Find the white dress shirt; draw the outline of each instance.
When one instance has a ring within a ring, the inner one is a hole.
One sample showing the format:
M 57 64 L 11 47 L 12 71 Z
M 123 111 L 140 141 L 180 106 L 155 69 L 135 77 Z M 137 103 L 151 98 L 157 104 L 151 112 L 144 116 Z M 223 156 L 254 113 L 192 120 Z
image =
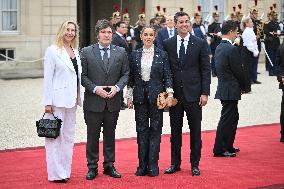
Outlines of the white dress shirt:
M 179 52 L 182 41 L 180 40 L 182 39 L 178 34 L 177 37 L 177 53 L 179 58 Z M 188 34 L 184 39 L 185 53 L 186 55 L 188 43 L 190 35 L 189 32 Z
M 253 53 L 254 57 L 257 57 L 259 53 L 258 49 L 257 40 L 256 36 L 253 30 L 253 28 L 246 27 L 243 33 L 242 34 L 243 42 L 243 46 L 247 47 L 247 49 Z

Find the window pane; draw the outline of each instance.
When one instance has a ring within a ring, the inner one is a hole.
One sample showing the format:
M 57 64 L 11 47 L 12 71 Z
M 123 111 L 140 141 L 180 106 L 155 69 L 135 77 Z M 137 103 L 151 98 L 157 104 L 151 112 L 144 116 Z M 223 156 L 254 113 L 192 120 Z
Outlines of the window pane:
M 17 30 L 17 12 L 15 11 L 11 11 L 10 16 L 11 16 L 10 21 L 11 21 L 10 24 L 10 30 Z
M 1 55 L 7 56 L 6 55 L 6 49 L 0 49 L 0 55 L 1 53 L 0 57 L 0 61 L 7 61 L 5 60 L 7 59 L 2 56 Z
M 6 31 L 11 29 L 9 29 L 10 27 L 10 15 L 9 17 L 10 13 L 11 12 L 3 11 L 2 14 L 2 30 Z
M 13 58 L 14 60 L 14 50 L 8 50 L 8 56 L 9 58 Z
M 17 9 L 17 0 L 11 0 L 11 4 L 10 5 L 11 7 L 9 8 L 13 9 Z
M 2 7 L 5 11 L 6 10 L 10 8 L 10 0 L 2 0 Z

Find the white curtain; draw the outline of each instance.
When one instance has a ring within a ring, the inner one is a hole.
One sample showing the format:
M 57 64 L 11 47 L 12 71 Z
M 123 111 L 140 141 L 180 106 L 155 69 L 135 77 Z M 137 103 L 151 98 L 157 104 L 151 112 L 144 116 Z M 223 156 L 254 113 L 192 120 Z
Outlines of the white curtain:
M 12 31 L 17 30 L 17 13 L 18 15 L 17 6 L 17 0 L 0 0 L 1 2 L 1 7 L 2 27 L 2 31 Z

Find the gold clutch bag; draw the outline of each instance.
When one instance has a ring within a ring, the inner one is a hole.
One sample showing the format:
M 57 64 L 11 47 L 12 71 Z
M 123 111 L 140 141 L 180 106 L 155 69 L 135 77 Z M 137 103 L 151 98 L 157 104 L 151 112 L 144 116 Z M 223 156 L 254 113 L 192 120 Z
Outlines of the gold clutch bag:
M 169 95 L 165 92 L 163 92 L 159 94 L 157 100 L 157 105 L 158 109 L 164 109 L 167 105 L 166 100 L 168 96 Z M 177 99 L 175 98 L 171 98 L 172 102 L 172 106 L 175 106 L 177 103 Z

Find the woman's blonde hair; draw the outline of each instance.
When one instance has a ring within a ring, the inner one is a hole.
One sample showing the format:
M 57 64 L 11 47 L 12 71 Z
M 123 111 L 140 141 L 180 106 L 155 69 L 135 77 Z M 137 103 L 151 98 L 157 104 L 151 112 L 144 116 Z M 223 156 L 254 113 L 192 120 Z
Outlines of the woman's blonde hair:
M 75 37 L 72 39 L 71 44 L 72 47 L 77 49 L 79 45 L 79 28 L 76 22 L 68 20 L 66 21 L 64 21 L 60 27 L 56 35 L 55 44 L 56 45 L 60 48 L 62 48 L 64 45 L 64 41 L 63 41 L 65 33 L 67 29 L 67 25 L 69 24 L 73 24 L 75 27 Z
M 242 19 L 241 29 L 244 30 L 246 27 L 247 22 L 248 23 L 251 18 L 249 16 L 245 17 L 245 15 Z

